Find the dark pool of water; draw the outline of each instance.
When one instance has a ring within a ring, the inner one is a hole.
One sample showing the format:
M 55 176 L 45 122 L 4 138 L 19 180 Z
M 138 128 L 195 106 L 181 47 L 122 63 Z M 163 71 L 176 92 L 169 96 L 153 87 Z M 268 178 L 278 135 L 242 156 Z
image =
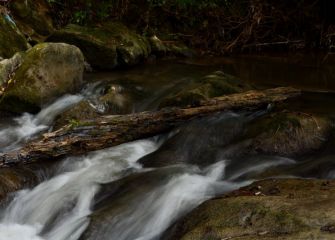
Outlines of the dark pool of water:
M 310 55 L 295 55 L 293 56 L 282 56 L 278 57 L 268 56 L 249 56 L 229 58 L 208 58 L 164 60 L 138 66 L 131 69 L 112 72 L 105 72 L 86 74 L 86 80 L 92 81 L 114 82 L 126 86 L 134 86 L 143 91 L 144 94 L 134 102 L 136 111 L 151 110 L 156 109 L 161 99 L 188 86 L 191 86 L 196 80 L 209 74 L 215 71 L 222 71 L 236 76 L 260 89 L 282 86 L 292 86 L 300 89 L 304 92 L 301 97 L 292 100 L 285 106 L 291 109 L 295 109 L 301 111 L 330 114 L 335 113 L 335 63 L 330 56 Z

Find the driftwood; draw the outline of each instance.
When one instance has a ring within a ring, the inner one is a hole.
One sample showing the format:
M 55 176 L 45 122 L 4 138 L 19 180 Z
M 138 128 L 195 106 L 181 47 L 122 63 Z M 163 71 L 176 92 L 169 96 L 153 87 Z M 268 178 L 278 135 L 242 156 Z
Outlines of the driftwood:
M 265 106 L 270 103 L 280 102 L 292 97 L 299 95 L 300 91 L 293 88 L 282 87 L 260 91 L 255 90 L 242 93 L 229 95 L 202 102 L 199 106 L 186 108 L 168 108 L 153 112 L 144 112 L 126 115 L 111 115 L 67 125 L 57 131 L 49 133 L 43 135 L 43 139 L 35 140 L 29 143 L 19 150 L 0 155 L 0 167 L 21 163 L 27 163 L 39 160 L 55 160 L 70 155 L 77 155 L 86 153 L 91 151 L 98 150 L 117 145 L 127 142 L 156 135 L 168 131 L 184 122 L 199 116 L 203 116 L 220 111 L 241 109 L 249 107 L 258 107 Z

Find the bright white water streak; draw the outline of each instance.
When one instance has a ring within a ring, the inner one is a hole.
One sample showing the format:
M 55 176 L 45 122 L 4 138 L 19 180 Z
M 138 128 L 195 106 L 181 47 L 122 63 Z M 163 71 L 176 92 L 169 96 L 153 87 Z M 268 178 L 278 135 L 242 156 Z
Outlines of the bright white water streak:
M 27 113 L 25 113 L 20 117 L 14 119 L 15 125 L 7 127 L 6 129 L 0 130 L 0 147 L 3 152 L 8 151 L 13 149 L 17 147 L 19 143 L 27 139 L 40 132 L 48 129 L 57 115 L 64 111 L 75 104 L 79 102 L 84 98 L 80 95 L 65 95 L 54 102 L 50 105 L 42 109 L 38 114 L 34 115 Z
M 0 130 L 0 148 L 4 151 L 8 151 L 13 149 L 17 147 L 19 143 L 30 138 L 31 137 L 40 132 L 48 129 L 51 125 L 56 116 L 65 110 L 82 100 L 84 96 L 78 95 L 66 95 L 56 100 L 54 103 L 53 103 L 46 107 L 41 110 L 38 114 L 34 115 L 25 112 L 22 116 L 14 119 L 15 124 L 4 129 Z
M 157 149 L 159 144 L 149 140 L 141 140 L 101 151 L 96 152 L 81 158 L 71 158 L 64 162 L 61 168 L 60 174 L 42 183 L 30 190 L 24 190 L 17 192 L 15 198 L 5 210 L 2 217 L 0 225 L 0 240 L 74 240 L 78 239 L 89 223 L 87 216 L 91 213 L 90 208 L 92 199 L 99 188 L 97 183 L 103 183 L 112 181 L 120 178 L 124 176 L 126 170 L 132 169 L 136 171 L 141 168 L 136 162 L 139 158 Z
M 88 226 L 91 209 L 92 201 L 99 188 L 99 183 L 111 182 L 124 177 L 132 172 L 143 171 L 136 161 L 143 156 L 157 149 L 160 144 L 150 140 L 142 140 L 92 153 L 86 157 L 70 158 L 64 162 L 60 168 L 58 175 L 42 183 L 30 190 L 24 190 L 17 192 L 14 199 L 4 211 L 0 223 L 0 240 L 77 240 Z M 127 209 L 107 222 L 95 227 L 100 228 L 92 236 L 88 235 L 87 240 L 97 239 L 102 240 L 148 240 L 159 239 L 160 234 L 171 225 L 178 218 L 206 200 L 218 194 L 229 191 L 250 183 L 250 181 L 236 183 L 220 180 L 225 178 L 225 171 L 226 165 L 230 161 L 220 161 L 203 170 L 191 166 L 183 167 L 184 171 L 173 174 L 168 182 L 140 195 L 135 200 L 127 203 Z M 259 162 L 259 169 L 276 166 L 276 162 L 265 167 Z M 237 176 L 248 172 L 243 168 Z M 259 170 L 255 166 L 251 171 Z
M 158 187 L 152 191 L 141 196 L 135 204 L 129 206 L 128 210 L 115 217 L 95 235 L 88 240 L 98 239 L 103 240 L 127 240 L 131 239 L 138 240 L 146 240 L 159 239 L 161 233 L 165 231 L 174 221 L 200 204 L 204 201 L 209 199 L 218 194 L 233 190 L 242 186 L 251 183 L 249 182 L 234 183 L 219 180 L 223 178 L 226 165 L 226 161 L 220 161 L 201 171 L 195 167 L 189 167 L 188 171 L 182 174 L 177 174 L 165 185 Z

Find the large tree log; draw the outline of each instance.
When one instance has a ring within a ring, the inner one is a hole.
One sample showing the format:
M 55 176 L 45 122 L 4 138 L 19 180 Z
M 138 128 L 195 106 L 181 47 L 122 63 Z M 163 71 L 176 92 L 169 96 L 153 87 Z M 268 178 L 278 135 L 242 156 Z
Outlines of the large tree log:
M 33 162 L 39 160 L 47 160 L 58 159 L 68 155 L 77 155 L 121 144 L 127 142 L 156 135 L 168 131 L 184 122 L 197 117 L 206 115 L 220 111 L 242 109 L 248 107 L 258 107 L 265 106 L 270 103 L 280 102 L 300 94 L 299 90 L 292 88 L 283 87 L 259 91 L 255 90 L 216 98 L 200 103 L 200 106 L 187 108 L 169 108 L 154 112 L 144 112 L 126 115 L 111 115 L 67 125 L 55 132 L 44 134 L 42 139 L 36 140 L 29 143 L 19 150 L 0 155 L 0 167 L 7 166 L 12 164 Z

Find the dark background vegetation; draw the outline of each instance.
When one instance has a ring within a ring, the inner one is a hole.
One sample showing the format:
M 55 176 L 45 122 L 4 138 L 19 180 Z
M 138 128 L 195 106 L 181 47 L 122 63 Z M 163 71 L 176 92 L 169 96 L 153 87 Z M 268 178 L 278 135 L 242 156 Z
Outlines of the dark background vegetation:
M 55 22 L 59 26 L 63 26 L 69 23 L 74 23 L 85 25 L 98 24 L 110 19 L 121 21 L 130 27 L 145 35 L 155 35 L 165 40 L 181 40 L 190 46 L 205 51 L 210 51 L 219 54 L 237 51 L 251 51 L 269 49 L 275 50 L 324 49 L 328 51 L 333 48 L 335 31 L 335 0 L 329 0 L 65 0 L 48 0 L 53 10 Z

